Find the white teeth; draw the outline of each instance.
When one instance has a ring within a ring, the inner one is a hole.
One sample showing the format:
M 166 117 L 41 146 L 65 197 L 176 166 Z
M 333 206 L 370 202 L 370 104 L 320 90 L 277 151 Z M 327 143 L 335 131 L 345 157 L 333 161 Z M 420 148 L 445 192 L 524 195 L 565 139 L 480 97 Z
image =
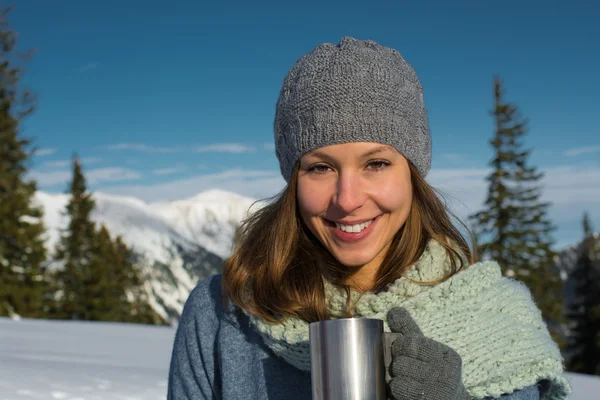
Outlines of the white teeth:
M 359 224 L 351 225 L 343 225 L 339 223 L 336 223 L 336 227 L 341 230 L 345 232 L 353 233 L 357 233 L 361 231 L 367 227 L 371 224 L 373 220 L 367 222 Z

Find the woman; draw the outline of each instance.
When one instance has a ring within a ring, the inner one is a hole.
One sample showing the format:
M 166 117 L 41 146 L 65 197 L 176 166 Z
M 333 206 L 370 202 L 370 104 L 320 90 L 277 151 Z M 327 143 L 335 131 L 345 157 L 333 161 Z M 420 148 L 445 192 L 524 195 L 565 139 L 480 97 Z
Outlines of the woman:
M 571 390 L 562 376 L 562 358 L 525 286 L 502 276 L 496 262 L 476 263 L 467 243 L 452 223 L 448 211 L 424 179 L 430 169 L 431 141 L 421 85 L 413 69 L 397 51 L 373 42 L 344 37 L 338 45 L 322 44 L 299 60 L 285 78 L 277 104 L 274 128 L 276 152 L 287 186 L 275 201 L 252 214 L 239 231 L 232 256 L 226 262 L 223 274 L 204 280 L 192 292 L 184 308 L 175 339 L 169 378 L 168 399 L 311 399 L 308 323 L 318 320 L 350 316 L 382 318 L 386 330 L 404 334 L 392 344 L 389 391 L 391 399 L 461 400 L 470 398 L 539 399 L 565 399 Z

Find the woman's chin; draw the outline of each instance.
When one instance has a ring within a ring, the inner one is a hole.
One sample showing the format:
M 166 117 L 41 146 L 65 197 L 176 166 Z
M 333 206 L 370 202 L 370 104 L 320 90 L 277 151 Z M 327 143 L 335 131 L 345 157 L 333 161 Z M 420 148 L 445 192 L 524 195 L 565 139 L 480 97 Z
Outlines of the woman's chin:
M 340 253 L 335 254 L 335 258 L 344 266 L 350 268 L 358 268 L 363 266 L 371 262 L 375 257 L 375 255 L 372 256 L 363 254 L 351 254 Z

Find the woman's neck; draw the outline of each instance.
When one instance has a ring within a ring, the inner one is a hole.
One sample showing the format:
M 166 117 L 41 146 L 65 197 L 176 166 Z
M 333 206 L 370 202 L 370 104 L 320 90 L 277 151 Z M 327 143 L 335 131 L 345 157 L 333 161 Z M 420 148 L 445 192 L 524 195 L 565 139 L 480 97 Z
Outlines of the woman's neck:
M 385 256 L 386 252 L 384 250 L 368 263 L 356 268 L 355 272 L 349 276 L 344 283 L 357 292 L 367 292 L 375 289 L 376 279 L 380 267 Z
M 359 277 L 353 276 L 346 280 L 345 284 L 355 291 L 361 293 L 367 292 L 373 289 L 374 283 L 372 278 L 366 279 Z

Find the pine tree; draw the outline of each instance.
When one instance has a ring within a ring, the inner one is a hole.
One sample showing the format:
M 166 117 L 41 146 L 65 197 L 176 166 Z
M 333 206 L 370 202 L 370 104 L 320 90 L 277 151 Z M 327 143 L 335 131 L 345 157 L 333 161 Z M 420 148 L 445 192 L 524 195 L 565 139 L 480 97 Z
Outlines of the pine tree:
M 581 252 L 579 256 L 574 269 L 570 277 L 574 282 L 574 298 L 569 306 L 568 317 L 571 321 L 571 334 L 568 339 L 568 351 L 571 355 L 569 362 L 569 370 L 575 372 L 600 375 L 600 245 L 593 235 L 591 224 L 587 212 L 583 218 L 584 237 L 581 248 Z
M 96 234 L 93 258 L 94 260 L 88 287 L 89 302 L 93 305 L 89 313 L 90 319 L 95 320 L 122 322 L 158 323 L 164 322 L 150 308 L 141 276 L 134 263 L 133 253 L 126 245 L 118 235 L 113 241 L 106 226 L 102 225 Z
M 91 261 L 86 280 L 86 297 L 84 300 L 88 310 L 88 317 L 91 320 L 104 321 L 122 321 L 116 313 L 122 300 L 121 294 L 118 290 L 119 283 L 118 267 L 115 263 L 116 259 L 115 246 L 105 225 L 102 225 L 94 235 L 91 255 L 90 257 Z
M 73 178 L 69 188 L 70 200 L 66 208 L 70 221 L 57 248 L 55 259 L 63 265 L 56 273 L 55 286 L 62 292 L 56 306 L 48 308 L 55 310 L 54 316 L 59 318 L 78 319 L 97 321 L 156 323 L 165 322 L 150 308 L 142 279 L 134 263 L 133 253 L 125 244 L 120 237 L 112 238 L 106 226 L 102 224 L 98 227 L 90 218 L 96 203 L 87 189 L 85 178 L 79 161 L 74 156 L 73 167 Z
M 588 238 L 591 234 L 592 236 L 593 231 L 589 215 L 586 211 L 583 216 L 582 223 L 584 234 L 584 238 Z
M 148 298 L 141 272 L 135 263 L 135 258 L 133 252 L 126 245 L 120 236 L 114 240 L 116 259 L 116 263 L 120 277 L 119 282 L 123 282 L 119 288 L 122 298 L 120 312 L 123 321 L 154 324 L 163 324 L 166 322 L 150 307 Z
M 43 280 L 43 265 L 46 259 L 46 250 L 44 246 L 44 230 L 42 209 L 34 204 L 34 196 L 36 192 L 36 182 L 26 180 L 27 162 L 35 151 L 29 148 L 31 140 L 21 137 L 19 127 L 21 120 L 33 111 L 33 99 L 31 93 L 19 90 L 19 84 L 23 70 L 18 61 L 23 55 L 15 54 L 17 34 L 11 30 L 7 20 L 11 9 L 1 9 L 0 14 L 0 206 L 0 316 L 19 315 L 25 317 L 39 317 L 42 312 Z
M 73 177 L 68 191 L 70 199 L 66 207 L 66 213 L 69 218 L 69 223 L 58 244 L 55 255 L 55 260 L 63 264 L 57 274 L 58 284 L 61 290 L 61 294 L 58 306 L 59 317 L 80 320 L 90 320 L 89 310 L 90 306 L 85 302 L 89 297 L 87 292 L 89 287 L 97 283 L 92 280 L 93 256 L 96 230 L 95 225 L 91 219 L 91 213 L 94 207 L 95 203 L 87 189 L 85 180 L 80 163 L 75 155 L 73 159 Z
M 549 204 L 541 201 L 541 189 L 539 182 L 543 175 L 527 164 L 532 150 L 523 149 L 522 139 L 528 133 L 527 120 L 521 116 L 515 105 L 504 101 L 504 94 L 501 80 L 496 77 L 494 81 L 494 107 L 491 113 L 495 122 L 495 134 L 490 143 L 496 153 L 490 163 L 493 171 L 488 175 L 488 194 L 485 203 L 485 209 L 469 216 L 476 234 L 479 239 L 478 250 L 482 257 L 496 260 L 501 266 L 504 273 L 524 282 L 530 289 L 555 339 L 560 343 L 559 324 L 563 320 L 562 309 L 562 282 L 554 264 L 555 254 L 551 248 L 553 244 L 551 233 L 554 229 L 547 215 Z

